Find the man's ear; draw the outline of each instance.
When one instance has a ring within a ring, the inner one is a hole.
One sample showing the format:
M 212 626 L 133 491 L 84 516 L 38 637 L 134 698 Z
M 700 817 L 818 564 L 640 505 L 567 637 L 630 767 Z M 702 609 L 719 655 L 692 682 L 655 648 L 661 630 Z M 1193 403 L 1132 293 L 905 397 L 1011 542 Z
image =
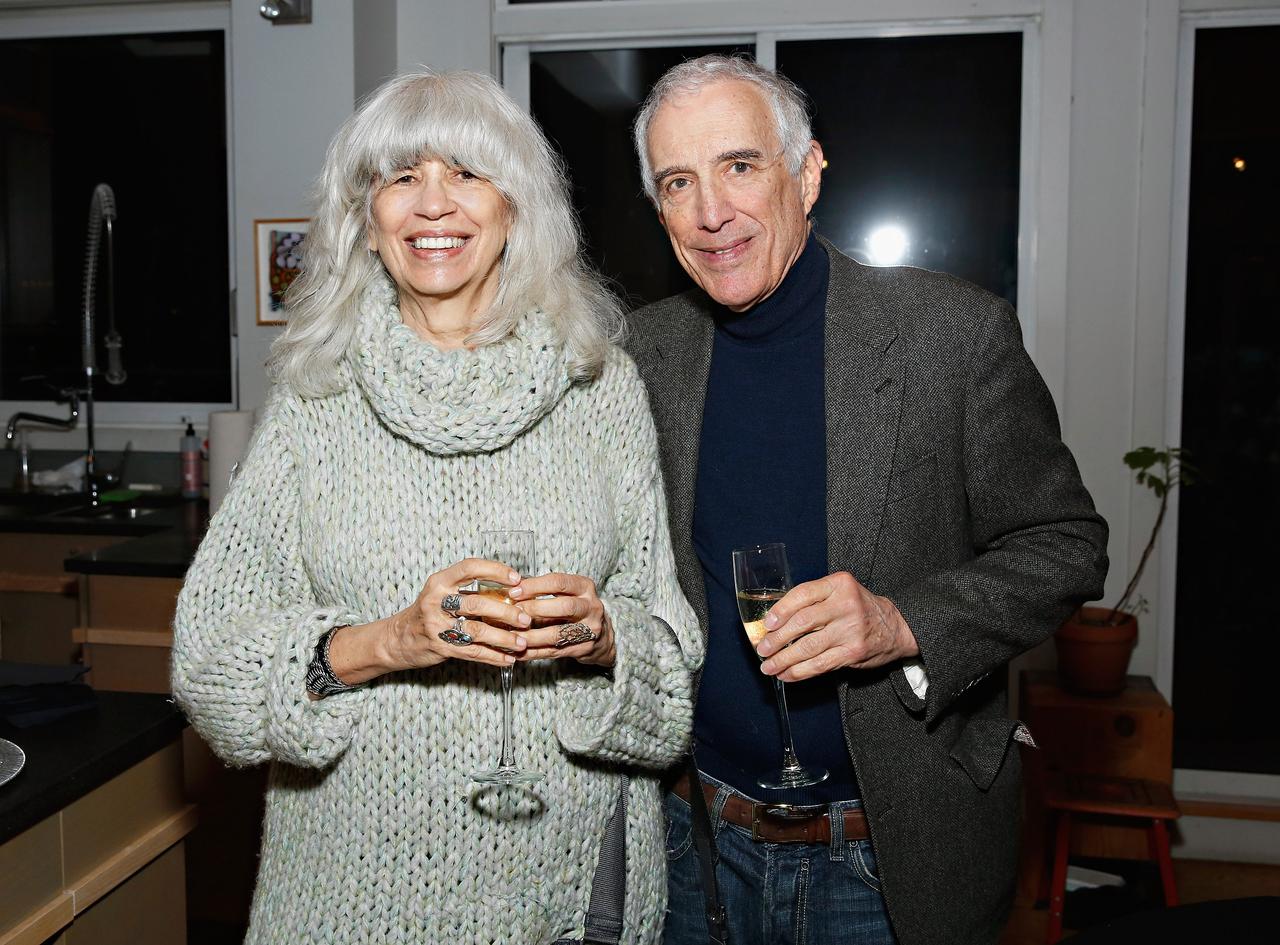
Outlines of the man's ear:
M 810 141 L 810 146 L 801 168 L 802 196 L 806 216 L 810 213 L 819 196 L 821 187 L 821 177 L 824 160 L 822 147 L 816 139 Z

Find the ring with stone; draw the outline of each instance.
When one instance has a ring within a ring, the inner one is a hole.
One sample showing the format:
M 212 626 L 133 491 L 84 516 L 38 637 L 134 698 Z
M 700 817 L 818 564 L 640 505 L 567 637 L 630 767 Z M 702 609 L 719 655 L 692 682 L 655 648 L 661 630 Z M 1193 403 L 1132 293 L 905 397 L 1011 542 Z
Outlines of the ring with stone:
M 451 616 L 456 617 L 460 616 L 462 601 L 461 595 L 457 593 L 450 593 L 443 597 L 440 605 L 442 610 Z
M 438 633 L 439 638 L 445 642 L 455 646 L 467 646 L 473 643 L 473 637 L 463 629 L 466 619 L 459 615 L 452 626 Z

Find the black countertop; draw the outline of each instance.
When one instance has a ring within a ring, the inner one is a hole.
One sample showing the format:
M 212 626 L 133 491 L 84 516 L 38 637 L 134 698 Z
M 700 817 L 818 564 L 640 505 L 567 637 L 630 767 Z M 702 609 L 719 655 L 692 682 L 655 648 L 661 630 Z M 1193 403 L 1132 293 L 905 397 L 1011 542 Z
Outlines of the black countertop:
M 167 695 L 97 691 L 97 708 L 38 727 L 21 729 L 0 721 L 0 735 L 18 745 L 26 754 L 26 765 L 13 780 L 0 787 L 0 843 L 4 843 L 160 749 L 179 736 L 187 722 Z
M 183 578 L 204 535 L 208 520 L 208 503 L 202 500 L 192 500 L 175 507 L 157 510 L 147 523 L 154 526 L 150 533 L 109 547 L 88 551 L 66 559 L 63 566 L 67 571 L 87 574 Z
M 121 536 L 130 539 L 114 545 L 65 559 L 64 569 L 76 573 L 183 578 L 207 527 L 208 503 L 201 499 L 184 499 L 172 494 L 144 495 L 127 503 L 105 504 L 95 509 L 86 507 L 82 494 L 58 495 L 19 494 L 0 489 L 0 532 Z

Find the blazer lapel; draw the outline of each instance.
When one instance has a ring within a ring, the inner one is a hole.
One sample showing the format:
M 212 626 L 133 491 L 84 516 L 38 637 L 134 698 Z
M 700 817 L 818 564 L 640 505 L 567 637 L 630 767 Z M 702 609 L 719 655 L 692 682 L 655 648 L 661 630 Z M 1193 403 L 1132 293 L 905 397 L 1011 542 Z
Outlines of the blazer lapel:
M 706 598 L 701 566 L 692 544 L 693 509 L 703 412 L 713 339 L 714 323 L 708 312 L 694 302 L 683 300 L 675 328 L 654 342 L 653 355 L 657 361 L 655 374 L 662 377 L 662 381 L 649 385 L 656 396 L 651 398 L 659 431 L 661 459 L 668 491 L 669 519 L 677 571 L 682 588 L 695 611 L 705 634 L 708 621 Z
M 864 583 L 871 578 L 898 434 L 903 390 L 903 373 L 897 325 L 881 305 L 860 266 L 823 239 L 831 262 L 826 315 L 825 395 L 826 399 L 828 558 L 829 571 L 847 570 Z

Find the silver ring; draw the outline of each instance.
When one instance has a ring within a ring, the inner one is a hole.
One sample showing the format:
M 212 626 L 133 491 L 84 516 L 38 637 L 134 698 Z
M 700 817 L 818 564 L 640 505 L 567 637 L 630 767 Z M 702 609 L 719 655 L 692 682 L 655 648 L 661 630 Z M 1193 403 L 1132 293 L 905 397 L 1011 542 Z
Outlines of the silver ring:
M 440 605 L 442 610 L 451 616 L 456 617 L 460 616 L 462 601 L 461 595 L 457 593 L 450 593 L 443 597 Z
M 438 633 L 438 637 L 445 642 L 455 646 L 467 646 L 473 643 L 473 637 L 462 628 L 467 620 L 459 615 L 452 626 Z
M 594 642 L 598 637 L 588 626 L 580 622 L 561 626 L 555 648 L 564 648 L 586 642 Z

